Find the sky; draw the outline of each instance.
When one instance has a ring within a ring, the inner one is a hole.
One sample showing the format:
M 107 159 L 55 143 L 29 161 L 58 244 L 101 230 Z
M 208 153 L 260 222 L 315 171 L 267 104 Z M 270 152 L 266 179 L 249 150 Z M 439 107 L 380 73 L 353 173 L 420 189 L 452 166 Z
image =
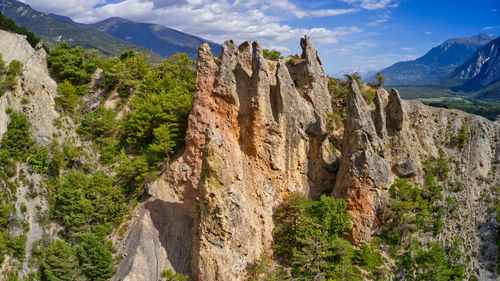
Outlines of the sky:
M 39 11 L 67 16 L 77 22 L 92 23 L 111 17 L 120 17 L 139 22 L 160 24 L 222 44 L 226 40 L 232 39 L 238 42 L 258 40 L 265 48 L 280 50 L 284 55 L 300 53 L 299 40 L 306 34 L 312 37 L 313 43 L 318 50 L 327 74 L 337 76 L 342 74 L 355 72 L 364 73 L 370 70 L 379 70 L 399 61 L 415 59 L 449 38 L 470 36 L 481 33 L 500 36 L 500 0 L 338 0 L 334 1 L 314 0 L 305 1 L 293 0 L 84 0 L 20 0 Z

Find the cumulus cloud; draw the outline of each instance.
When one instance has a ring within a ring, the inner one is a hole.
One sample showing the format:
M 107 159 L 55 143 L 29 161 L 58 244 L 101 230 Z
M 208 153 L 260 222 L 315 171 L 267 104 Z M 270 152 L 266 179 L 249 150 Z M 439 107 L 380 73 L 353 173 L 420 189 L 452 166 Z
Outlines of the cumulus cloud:
M 105 0 L 89 0 L 85 1 L 73 0 L 21 0 L 37 9 L 49 13 L 54 13 L 68 16 L 77 22 L 92 23 L 111 17 L 121 17 L 136 21 L 152 23 L 163 25 L 212 40 L 220 43 L 230 38 L 239 41 L 259 39 L 265 47 L 287 50 L 287 46 L 296 45 L 299 38 L 306 34 L 310 35 L 316 44 L 325 44 L 336 43 L 341 37 L 354 33 L 358 33 L 363 30 L 355 26 L 340 26 L 332 28 L 321 27 L 305 28 L 294 27 L 283 22 L 293 20 L 308 18 L 328 17 L 358 12 L 360 8 L 324 9 L 315 9 L 299 7 L 289 0 L 135 0 L 127 0 L 111 3 Z

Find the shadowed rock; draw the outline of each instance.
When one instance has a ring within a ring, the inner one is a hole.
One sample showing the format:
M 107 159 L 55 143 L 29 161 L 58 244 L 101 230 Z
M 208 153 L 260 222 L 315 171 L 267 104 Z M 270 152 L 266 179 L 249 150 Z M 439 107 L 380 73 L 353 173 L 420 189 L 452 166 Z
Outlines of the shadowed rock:
M 389 99 L 386 111 L 387 121 L 387 128 L 390 132 L 394 132 L 399 131 L 403 128 L 403 124 L 405 115 L 404 110 L 400 96 L 398 91 L 392 88 L 389 97 Z

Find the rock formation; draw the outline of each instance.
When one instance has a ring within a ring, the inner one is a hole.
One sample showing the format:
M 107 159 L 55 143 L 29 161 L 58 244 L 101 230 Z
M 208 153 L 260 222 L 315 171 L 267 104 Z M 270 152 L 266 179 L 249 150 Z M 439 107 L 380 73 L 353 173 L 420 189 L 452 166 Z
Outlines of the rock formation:
M 0 135 L 4 133 L 7 129 L 8 118 L 5 112 L 8 107 L 14 110 L 22 111 L 28 118 L 32 125 L 33 135 L 41 142 L 48 145 L 56 130 L 53 125 L 53 120 L 59 116 L 55 109 L 54 98 L 57 93 L 57 84 L 50 76 L 48 72 L 46 58 L 46 53 L 43 48 L 33 49 L 26 40 L 24 36 L 0 30 L 0 53 L 7 64 L 14 60 L 20 61 L 23 65 L 23 75 L 17 89 L 0 97 Z
M 483 118 L 456 111 L 428 107 L 416 101 L 402 101 L 396 89 L 389 94 L 383 89 L 377 90 L 373 103 L 367 103 L 354 80 L 349 78 L 350 93 L 346 96 L 346 112 L 339 168 L 335 169 L 338 157 L 329 143 L 335 138 L 326 121 L 334 103 L 328 91 L 328 81 L 317 53 L 308 37 L 301 39 L 302 55 L 291 60 L 267 61 L 258 42 L 245 42 L 238 47 L 233 41 L 225 41 L 221 57 L 213 57 L 208 45 L 201 45 L 198 55 L 196 90 L 190 115 L 184 153 L 169 164 L 160 178 L 146 188 L 157 194 L 142 203 L 123 238 L 116 236 L 115 241 L 123 257 L 114 280 L 157 280 L 162 270 L 169 269 L 189 275 L 195 280 L 244 280 L 247 267 L 263 254 L 272 255 L 273 209 L 279 205 L 287 194 L 299 192 L 314 198 L 331 191 L 331 195 L 345 199 L 353 222 L 349 237 L 356 245 L 369 242 L 383 227 L 389 188 L 396 177 L 406 177 L 415 185 L 423 184 L 426 159 L 439 157 L 438 149 L 442 148 L 447 157 L 454 157 L 466 170 L 468 174 L 451 176 L 464 182 L 469 188 L 453 195 L 464 202 L 464 212 L 475 215 L 463 216 L 455 222 L 469 231 L 476 231 L 480 221 L 487 221 L 486 205 L 478 201 L 480 194 L 492 187 L 479 182 L 478 177 L 489 177 L 498 182 L 500 173 L 490 174 L 498 126 Z M 455 135 L 465 122 L 473 135 L 461 152 L 449 139 Z M 466 241 L 466 247 L 478 250 L 482 243 L 475 237 Z M 454 229 L 445 229 L 441 239 L 451 239 Z M 474 267 L 481 261 L 472 258 Z
M 193 240 L 180 242 L 185 247 L 179 250 L 190 252 L 191 260 L 174 268 L 206 280 L 241 280 L 249 264 L 263 253 L 271 254 L 273 222 L 272 218 L 273 210 L 281 201 L 284 195 L 294 192 L 301 192 L 315 197 L 330 186 L 334 177 L 326 168 L 335 159 L 328 143 L 325 120 L 331 104 L 327 86 L 327 79 L 320 60 L 309 38 L 305 37 L 301 42 L 303 53 L 300 61 L 296 64 L 287 64 L 281 61 L 275 62 L 264 59 L 262 49 L 258 42 L 245 42 L 238 47 L 231 41 L 226 41 L 220 58 L 213 57 L 207 44 L 200 48 L 198 57 L 196 94 L 189 120 L 185 153 L 171 165 L 162 178 L 156 182 L 158 196 L 153 199 L 165 202 L 176 202 L 194 222 Z M 143 267 L 131 265 L 127 267 L 128 274 L 119 272 L 117 280 L 133 280 L 126 277 L 144 271 Z M 139 222 L 132 227 L 131 233 L 148 226 Z M 168 241 L 176 237 L 163 237 Z M 142 259 L 134 255 L 135 260 Z

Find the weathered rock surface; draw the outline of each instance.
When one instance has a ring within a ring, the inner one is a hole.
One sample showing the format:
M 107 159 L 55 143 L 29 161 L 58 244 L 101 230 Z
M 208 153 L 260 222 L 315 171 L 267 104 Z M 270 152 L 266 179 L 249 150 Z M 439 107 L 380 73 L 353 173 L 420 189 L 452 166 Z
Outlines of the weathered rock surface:
M 259 42 L 245 42 L 238 47 L 233 41 L 225 42 L 221 57 L 213 57 L 208 45 L 201 45 L 198 56 L 196 90 L 188 127 L 185 152 L 166 168 L 161 178 L 152 184 L 157 194 L 142 203 L 124 238 L 116 238 L 119 251 L 124 255 L 114 280 L 157 280 L 161 271 L 169 269 L 188 274 L 195 280 L 244 280 L 247 266 L 262 254 L 272 255 L 273 210 L 286 194 L 300 192 L 314 198 L 331 189 L 331 195 L 345 199 L 353 222 L 349 237 L 356 245 L 367 242 L 384 228 L 384 212 L 389 197 L 388 190 L 396 177 L 408 177 L 412 184 L 423 185 L 427 159 L 439 157 L 439 149 L 461 166 L 461 172 L 450 174 L 450 182 L 461 181 L 468 187 L 458 192 L 444 191 L 443 198 L 450 196 L 461 202 L 459 218 L 444 216 L 445 230 L 436 238 L 424 238 L 451 242 L 456 235 L 463 239 L 465 248 L 480 253 L 483 246 L 494 247 L 494 229 L 487 204 L 481 201 L 481 194 L 490 190 L 493 183 L 500 182 L 500 173 L 492 173 L 492 164 L 497 152 L 499 125 L 480 117 L 458 111 L 428 107 L 416 101 L 402 101 L 395 89 L 389 94 L 383 89 L 377 90 L 373 103 L 367 103 L 354 80 L 350 78 L 350 92 L 346 98 L 346 114 L 342 134 L 335 134 L 326 121 L 334 103 L 328 92 L 328 80 L 322 68 L 320 59 L 309 38 L 301 39 L 302 56 L 295 58 L 296 64 L 264 60 Z M 497 277 L 480 268 L 496 258 L 494 251 L 484 251 L 484 256 L 471 257 L 469 268 L 478 268 L 478 276 L 484 280 L 493 280 Z M 463 123 L 467 125 L 472 135 L 461 151 L 449 141 L 460 129 Z M 333 152 L 330 143 L 339 136 L 343 136 L 340 152 Z
M 395 167 L 395 171 L 398 176 L 402 178 L 404 178 L 413 177 L 417 175 L 417 172 L 415 167 L 413 163 L 410 158 L 406 157 L 402 157 L 399 161 L 397 161 L 394 167 Z
M 45 49 L 38 47 L 33 49 L 24 36 L 0 30 L 0 53 L 7 65 L 13 60 L 19 60 L 23 65 L 22 70 L 23 74 L 17 78 L 17 86 L 15 90 L 7 90 L 0 98 L 0 138 L 6 130 L 9 120 L 7 109 L 22 112 L 28 118 L 32 135 L 39 145 L 49 146 L 55 140 L 64 143 L 71 141 L 78 143 L 78 139 L 70 118 L 64 119 L 66 128 L 58 128 L 54 121 L 61 117 L 55 108 L 54 98 L 57 94 L 57 83 L 50 77 L 47 66 Z M 11 273 L 17 271 L 21 280 L 27 279 L 38 270 L 36 263 L 33 263 L 33 250 L 43 237 L 57 237 L 57 233 L 61 230 L 55 223 L 42 224 L 42 219 L 49 211 L 49 205 L 47 197 L 43 196 L 48 190 L 44 181 L 44 177 L 25 164 L 18 164 L 17 175 L 11 179 L 17 185 L 12 203 L 15 207 L 15 212 L 11 215 L 11 219 L 25 222 L 28 230 L 24 229 L 9 229 L 14 236 L 26 234 L 24 258 L 18 262 L 9 257 L 3 261 L 0 270 L 0 280 L 8 280 Z
M 49 144 L 50 140 L 57 131 L 53 124 L 53 120 L 59 117 L 58 113 L 55 109 L 54 98 L 57 94 L 57 84 L 50 76 L 47 69 L 46 54 L 44 48 L 34 49 L 29 45 L 24 36 L 0 30 L 0 53 L 2 54 L 3 60 L 9 63 L 13 60 L 19 60 L 23 65 L 23 76 L 19 79 L 17 90 L 6 92 L 0 99 L 0 135 L 4 133 L 7 129 L 8 119 L 6 112 L 7 108 L 23 112 L 28 118 L 31 124 L 32 132 L 37 141 L 45 144 Z
M 273 222 L 272 218 L 273 210 L 282 200 L 283 196 L 296 191 L 316 196 L 329 187 L 334 175 L 326 170 L 335 158 L 328 144 L 325 119 L 331 104 L 327 86 L 327 79 L 315 50 L 309 38 L 305 37 L 301 42 L 303 54 L 300 64 L 293 65 L 265 60 L 259 42 L 246 42 L 238 47 L 231 41 L 226 41 L 221 56 L 217 58 L 213 57 L 207 44 L 201 46 L 198 54 L 197 81 L 195 97 L 189 120 L 185 153 L 172 163 L 161 179 L 155 182 L 158 192 L 155 200 L 166 202 L 178 199 L 190 220 L 194 220 L 192 241 L 182 240 L 183 251 L 192 257 L 180 267 L 170 266 L 169 261 L 163 263 L 165 269 L 170 268 L 204 280 L 244 280 L 247 266 L 263 253 L 271 254 Z M 132 280 L 130 276 L 150 270 L 138 263 L 134 264 L 128 261 L 135 259 L 146 260 L 155 253 L 149 254 L 123 246 L 122 251 L 128 253 L 115 280 Z M 144 217 L 132 226 L 130 233 L 135 233 L 148 227 L 140 221 L 149 220 L 150 213 L 144 213 Z M 154 250 L 169 255 L 168 249 Z M 172 241 L 175 237 L 166 236 L 166 241 Z M 129 275 L 121 274 L 126 267 Z M 124 245 L 132 238 L 126 237 Z M 143 280 L 157 280 L 152 277 Z

